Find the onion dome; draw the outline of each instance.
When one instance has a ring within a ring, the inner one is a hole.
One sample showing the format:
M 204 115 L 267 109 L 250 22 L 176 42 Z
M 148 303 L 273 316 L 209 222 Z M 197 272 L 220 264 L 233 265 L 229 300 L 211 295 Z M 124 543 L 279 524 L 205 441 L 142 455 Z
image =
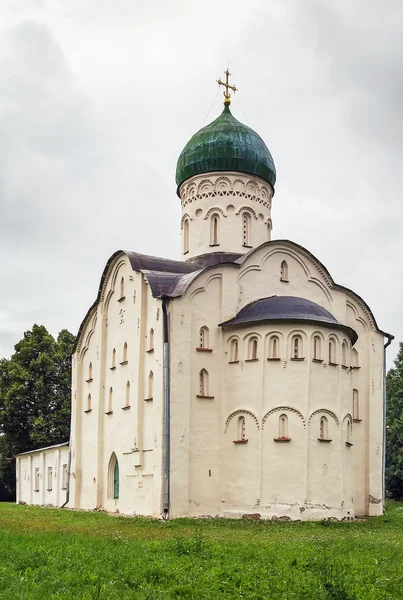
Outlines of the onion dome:
M 257 176 L 265 180 L 274 189 L 276 178 L 276 171 L 271 154 L 261 137 L 249 127 L 236 120 L 230 110 L 228 105 L 225 105 L 223 112 L 217 119 L 197 132 L 187 143 L 178 160 L 176 172 L 176 183 L 179 189 L 183 182 L 196 175 L 216 171 L 232 171 L 246 173 Z
M 263 322 L 276 322 L 281 321 L 302 322 L 314 324 L 321 324 L 331 328 L 343 330 L 350 338 L 353 344 L 357 341 L 358 337 L 356 332 L 351 328 L 338 322 L 332 314 L 324 308 L 316 303 L 306 299 L 298 297 L 282 296 L 274 296 L 266 298 L 260 299 L 247 305 L 240 310 L 235 317 L 220 324 L 220 326 L 227 326 L 242 325 Z

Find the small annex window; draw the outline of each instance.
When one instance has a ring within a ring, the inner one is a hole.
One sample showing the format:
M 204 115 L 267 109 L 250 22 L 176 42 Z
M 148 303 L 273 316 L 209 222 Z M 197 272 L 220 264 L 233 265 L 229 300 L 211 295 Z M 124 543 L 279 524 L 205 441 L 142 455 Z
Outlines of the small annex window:
M 154 350 L 154 330 L 155 329 L 151 328 L 149 333 L 148 348 L 148 352 L 153 352 Z
M 189 252 L 189 220 L 187 219 L 186 218 L 183 224 L 183 253 L 185 254 Z
M 210 225 L 210 246 L 215 246 L 219 245 L 218 239 L 219 231 L 219 215 L 215 213 L 211 216 Z
M 209 374 L 207 370 L 206 369 L 202 369 L 199 374 L 199 396 L 202 397 L 209 397 Z
M 199 333 L 199 348 L 202 349 L 209 349 L 209 331 L 208 327 L 204 326 L 200 328 Z
M 328 428 L 328 421 L 327 417 L 323 416 L 320 419 L 319 441 L 332 441 L 329 439 Z
M 118 460 L 115 453 L 113 452 L 110 459 L 108 467 L 107 482 L 107 497 L 110 499 L 119 499 L 119 465 Z
M 337 358 L 336 351 L 337 347 L 336 344 L 336 340 L 332 337 L 331 337 L 328 342 L 328 361 L 330 365 L 337 365 Z
M 353 421 L 356 422 L 360 422 L 361 420 L 360 415 L 359 396 L 359 392 L 357 389 L 353 389 Z
M 251 215 L 247 212 L 243 212 L 242 215 L 242 245 L 246 247 L 251 247 L 252 245 L 251 232 L 251 226 L 252 222 Z
M 47 491 L 52 491 L 53 483 L 53 469 L 50 465 L 47 470 Z
M 289 281 L 288 270 L 288 265 L 286 261 L 284 259 L 281 263 L 280 268 L 280 281 L 287 282 Z
M 342 345 L 342 366 L 344 367 L 348 367 L 348 349 L 347 344 L 345 340 L 343 340 Z
M 62 467 L 62 476 L 61 489 L 63 489 L 63 490 L 67 488 L 67 479 L 68 473 L 67 468 L 67 464 L 63 464 Z
M 319 335 L 315 335 L 313 338 L 313 360 L 316 361 L 322 361 L 321 339 Z
M 241 415 L 241 416 L 238 417 L 237 424 L 237 439 L 234 441 L 238 443 L 247 441 L 246 436 L 246 422 L 245 417 Z
M 278 336 L 274 335 L 269 338 L 269 352 L 268 359 L 271 360 L 279 360 L 280 358 L 280 341 Z
M 295 335 L 292 337 L 291 344 L 291 360 L 303 360 L 304 356 L 303 355 L 303 344 L 302 337 L 299 335 Z
M 35 485 L 34 490 L 35 492 L 39 492 L 40 486 L 40 472 L 39 468 L 35 468 L 35 479 L 34 483 Z
M 230 358 L 229 362 L 231 363 L 235 363 L 239 362 L 239 343 L 238 339 L 235 338 L 230 341 Z
M 358 352 L 354 347 L 351 354 L 352 363 L 351 366 L 353 367 L 351 368 L 357 369 L 360 367 L 359 362 L 359 354 Z

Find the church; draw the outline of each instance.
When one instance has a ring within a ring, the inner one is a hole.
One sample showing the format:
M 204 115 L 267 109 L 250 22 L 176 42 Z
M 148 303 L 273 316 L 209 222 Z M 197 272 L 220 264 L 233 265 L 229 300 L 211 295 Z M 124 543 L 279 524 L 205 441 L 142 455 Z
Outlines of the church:
M 80 325 L 72 360 L 72 414 L 70 443 L 17 456 L 17 501 L 167 518 L 209 516 L 307 520 L 333 518 L 349 520 L 362 515 L 381 515 L 384 507 L 385 425 L 385 350 L 394 337 L 380 329 L 370 308 L 357 293 L 335 282 L 326 267 L 306 249 L 287 239 L 272 239 L 272 208 L 277 174 L 272 156 L 261 136 L 231 115 L 228 70 L 224 84 L 224 109 L 220 116 L 192 136 L 179 156 L 176 173 L 177 194 L 181 205 L 181 260 L 171 260 L 144 255 L 134 251 L 117 251 L 107 260 L 96 298 Z

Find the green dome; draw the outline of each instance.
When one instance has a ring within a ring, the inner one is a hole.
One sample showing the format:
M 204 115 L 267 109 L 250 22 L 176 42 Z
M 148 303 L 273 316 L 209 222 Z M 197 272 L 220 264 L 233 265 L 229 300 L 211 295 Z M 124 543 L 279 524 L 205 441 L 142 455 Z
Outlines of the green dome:
M 233 117 L 227 105 L 221 115 L 214 121 L 197 132 L 187 143 L 178 160 L 176 172 L 176 181 L 178 189 L 184 181 L 196 175 L 214 171 L 231 171 L 247 173 L 258 176 L 266 181 L 274 188 L 276 177 L 276 171 L 271 154 L 263 140 L 256 132 Z

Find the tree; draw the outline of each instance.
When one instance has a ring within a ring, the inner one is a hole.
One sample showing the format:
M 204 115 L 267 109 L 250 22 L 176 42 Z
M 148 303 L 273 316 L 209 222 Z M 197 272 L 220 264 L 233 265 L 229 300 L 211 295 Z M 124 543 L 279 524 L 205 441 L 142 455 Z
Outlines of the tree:
M 386 396 L 387 394 L 386 421 L 387 425 L 386 440 L 386 488 L 389 496 L 395 499 L 403 499 L 403 341 L 399 346 L 399 351 L 397 357 L 394 362 L 394 367 L 390 369 L 387 375 Z
M 56 339 L 42 326 L 34 325 L 31 331 L 25 332 L 23 339 L 15 345 L 15 351 L 11 358 L 0 360 L 0 481 L 8 494 L 15 494 L 15 463 L 9 459 L 19 453 L 40 447 L 64 442 L 69 439 L 71 394 L 71 356 L 74 343 L 74 336 L 66 330 L 62 330 Z

